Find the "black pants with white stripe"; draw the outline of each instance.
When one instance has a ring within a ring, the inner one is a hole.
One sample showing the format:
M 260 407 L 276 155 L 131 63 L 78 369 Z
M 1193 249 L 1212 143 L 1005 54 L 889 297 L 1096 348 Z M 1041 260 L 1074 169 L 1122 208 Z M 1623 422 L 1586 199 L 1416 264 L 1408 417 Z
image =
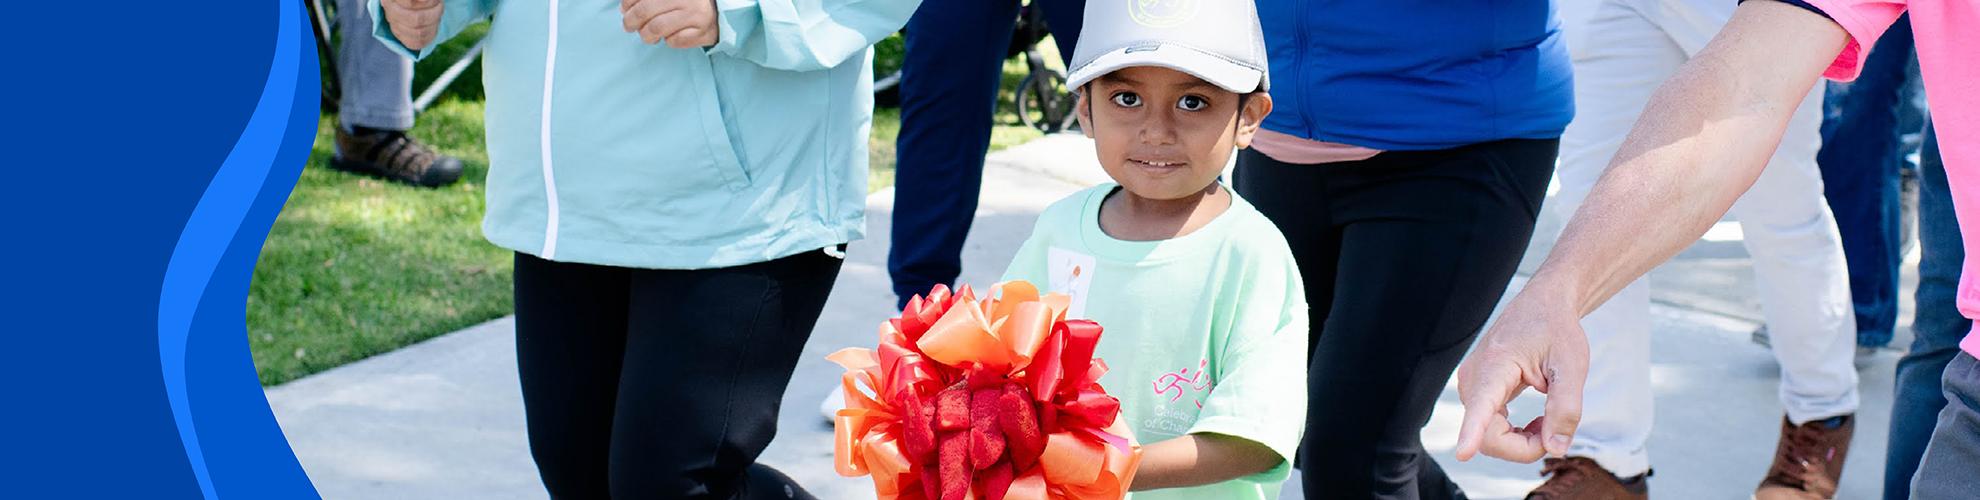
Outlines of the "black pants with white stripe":
M 514 278 L 518 362 L 531 451 L 548 492 L 556 499 L 651 498 L 811 498 L 785 475 L 754 462 L 775 434 L 779 403 L 843 261 L 818 250 L 767 262 L 728 268 L 697 270 L 650 270 L 555 262 L 517 253 Z

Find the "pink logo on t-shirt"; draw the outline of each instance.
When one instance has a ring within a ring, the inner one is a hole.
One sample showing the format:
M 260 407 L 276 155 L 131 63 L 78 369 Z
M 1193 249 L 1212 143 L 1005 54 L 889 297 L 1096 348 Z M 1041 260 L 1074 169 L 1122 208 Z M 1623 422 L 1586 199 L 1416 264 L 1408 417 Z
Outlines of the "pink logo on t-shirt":
M 1153 389 L 1156 395 L 1169 395 L 1171 404 L 1175 402 L 1187 393 L 1191 394 L 1202 393 L 1210 387 L 1211 382 L 1207 374 L 1207 359 L 1203 359 L 1195 369 L 1185 368 L 1172 372 L 1164 373 L 1155 379 L 1152 384 Z M 1196 396 L 1192 395 L 1192 399 L 1198 409 L 1202 407 L 1201 399 Z M 1170 395 L 1170 390 L 1175 393 Z

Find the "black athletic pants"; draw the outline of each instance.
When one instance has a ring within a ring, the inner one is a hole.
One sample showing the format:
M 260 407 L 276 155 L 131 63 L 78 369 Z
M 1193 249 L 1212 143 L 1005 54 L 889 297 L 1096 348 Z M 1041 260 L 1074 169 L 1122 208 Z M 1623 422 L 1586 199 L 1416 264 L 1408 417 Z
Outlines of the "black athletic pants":
M 1505 140 L 1434 151 L 1385 152 L 1366 160 L 1315 165 L 1286 164 L 1251 150 L 1242 151 L 1234 175 L 1235 189 L 1276 224 L 1288 240 L 1303 275 L 1311 316 L 1308 416 L 1300 460 L 1306 499 L 1446 499 L 1464 496 L 1426 452 L 1419 437 L 1446 382 L 1508 285 L 1527 245 L 1558 151 L 1558 140 Z
M 806 341 L 822 309 L 842 262 L 818 250 L 776 260 L 729 268 L 697 270 L 651 270 L 555 262 L 517 253 L 514 277 L 518 361 L 531 451 L 547 491 L 556 499 L 811 498 L 779 472 L 754 462 L 774 436 L 779 404 Z

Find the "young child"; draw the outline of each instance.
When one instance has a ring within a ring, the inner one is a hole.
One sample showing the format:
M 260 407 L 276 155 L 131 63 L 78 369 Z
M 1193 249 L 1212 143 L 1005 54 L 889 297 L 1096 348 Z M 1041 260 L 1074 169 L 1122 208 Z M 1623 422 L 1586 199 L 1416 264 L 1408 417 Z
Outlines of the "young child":
M 1123 403 L 1123 416 L 1145 448 L 1132 487 L 1136 499 L 1276 499 L 1303 430 L 1306 396 L 1307 305 L 1292 253 L 1274 225 L 1217 179 L 1237 148 L 1246 147 L 1271 107 L 1264 47 L 1252 2 L 1144 2 L 1133 0 L 1089 0 L 1069 83 L 1079 90 L 1079 119 L 1084 132 L 1095 140 L 1101 165 L 1115 182 L 1084 191 L 1048 207 L 1006 273 L 1006 279 L 1023 279 L 1072 297 L 1069 316 L 1097 320 L 1106 330 L 1096 352 L 1111 368 L 1100 382 Z

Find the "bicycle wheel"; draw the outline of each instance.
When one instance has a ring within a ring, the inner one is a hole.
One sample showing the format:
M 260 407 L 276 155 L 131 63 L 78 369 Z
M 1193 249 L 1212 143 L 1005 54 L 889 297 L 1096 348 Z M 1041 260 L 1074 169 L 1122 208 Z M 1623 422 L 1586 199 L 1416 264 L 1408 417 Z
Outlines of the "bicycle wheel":
M 1014 103 L 1021 123 L 1026 126 L 1048 134 L 1063 131 L 1071 120 L 1074 101 L 1072 95 L 1064 90 L 1065 77 L 1057 71 L 1042 72 L 1045 79 L 1042 85 L 1038 78 L 1042 73 L 1035 72 L 1026 76 L 1018 87 Z

